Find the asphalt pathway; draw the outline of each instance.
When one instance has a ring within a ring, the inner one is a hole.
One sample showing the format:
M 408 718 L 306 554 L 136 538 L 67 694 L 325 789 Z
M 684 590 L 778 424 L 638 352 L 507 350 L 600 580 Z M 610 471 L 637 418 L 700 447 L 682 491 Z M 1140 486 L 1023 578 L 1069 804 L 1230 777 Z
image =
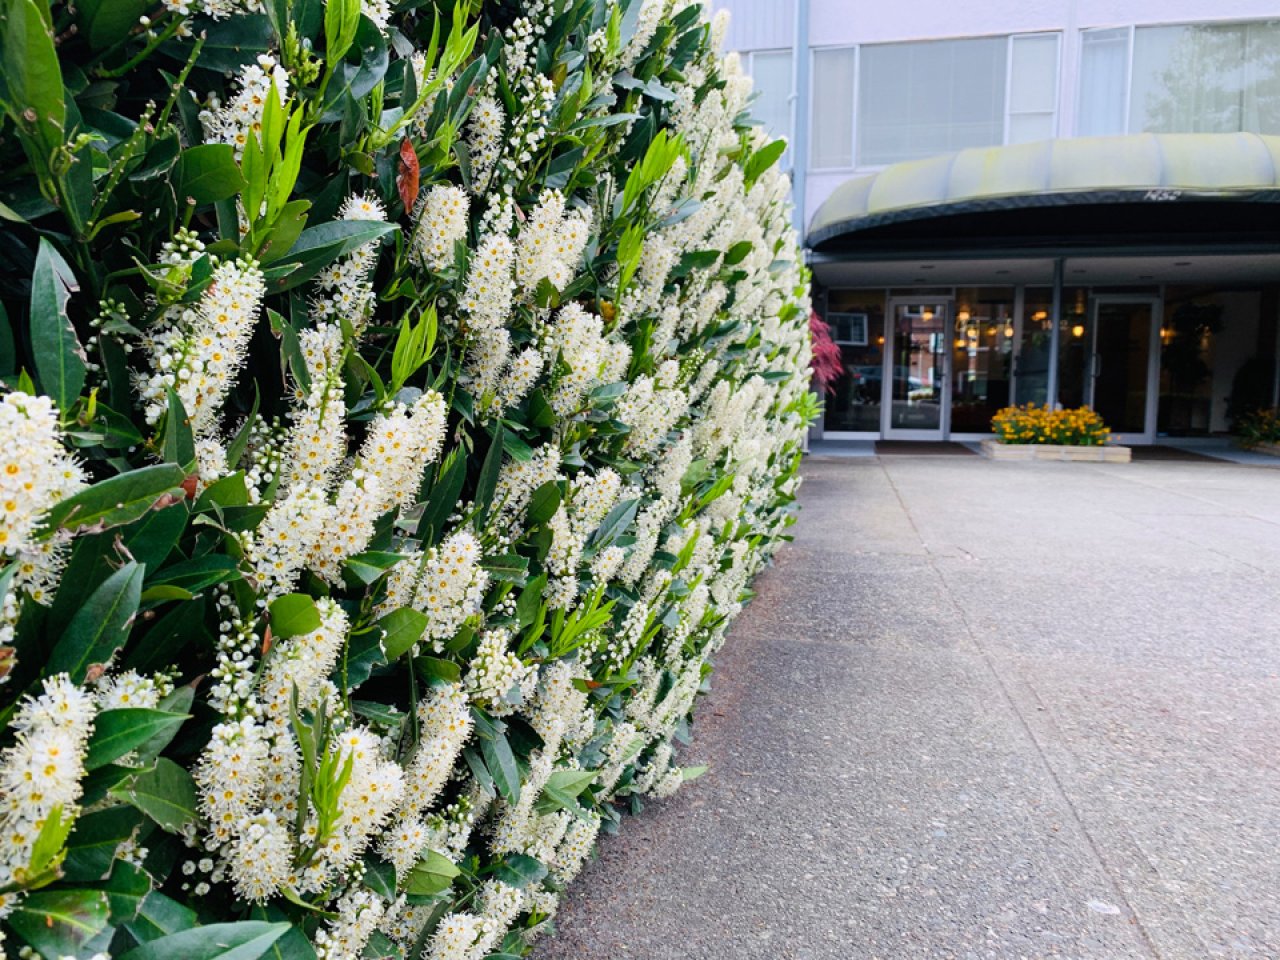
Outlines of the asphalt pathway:
M 972 457 L 883 457 L 807 460 L 796 541 L 781 551 L 723 650 L 683 763 L 710 763 L 711 772 L 607 838 L 564 901 L 557 936 L 540 943 L 539 960 L 913 960 L 917 958 L 1072 958 L 1076 960 L 1280 958 L 1280 472 L 1225 463 L 997 464 Z

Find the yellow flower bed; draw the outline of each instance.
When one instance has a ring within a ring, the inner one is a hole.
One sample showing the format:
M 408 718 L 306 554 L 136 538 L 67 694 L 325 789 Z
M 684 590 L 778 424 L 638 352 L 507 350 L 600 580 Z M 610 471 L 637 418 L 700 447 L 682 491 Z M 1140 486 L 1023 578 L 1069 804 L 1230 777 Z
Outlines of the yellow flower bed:
M 1101 446 L 1108 442 L 1110 431 L 1098 414 L 1088 407 L 1060 410 L 1031 403 L 1026 405 L 1005 407 L 992 418 L 992 427 L 1000 442 L 1007 444 L 1046 444 L 1088 446 Z

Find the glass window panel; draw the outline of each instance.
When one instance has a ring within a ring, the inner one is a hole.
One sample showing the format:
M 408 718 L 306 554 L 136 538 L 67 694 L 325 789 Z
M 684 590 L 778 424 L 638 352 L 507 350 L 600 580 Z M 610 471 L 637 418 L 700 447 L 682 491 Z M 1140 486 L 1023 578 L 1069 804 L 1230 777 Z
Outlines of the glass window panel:
M 869 46 L 863 48 L 859 77 L 858 165 L 881 165 L 976 146 L 985 146 L 1003 143 L 1006 76 L 1006 42 L 1003 37 Z
M 792 68 L 792 55 L 790 51 L 754 52 L 750 58 L 749 65 L 756 93 L 756 99 L 752 107 L 753 116 L 761 123 L 772 138 L 791 138 L 792 130 L 791 96 L 793 79 Z M 788 160 L 784 154 L 784 166 Z
M 1078 107 L 1077 133 L 1084 136 L 1121 134 L 1125 132 L 1125 104 L 1128 66 L 1128 29 L 1087 31 L 1082 36 L 1080 93 Z
M 1280 132 L 1280 21 L 1239 24 L 1205 24 L 1138 28 L 1135 37 L 1130 128 L 1135 132 Z
M 855 64 L 855 49 L 816 49 L 813 60 L 812 129 L 811 141 L 812 165 L 816 168 L 845 168 L 853 166 L 853 139 Z
M 1244 130 L 1267 134 L 1280 134 L 1280 22 L 1250 23 L 1246 28 L 1245 71 Z
M 840 346 L 844 373 L 832 386 L 832 391 L 825 399 L 824 428 L 830 431 L 880 431 L 884 368 L 885 324 L 885 299 L 883 291 L 833 290 L 828 292 L 827 318 L 832 327 L 832 336 Z
M 1011 113 L 1053 113 L 1056 109 L 1056 93 L 1058 70 L 1058 39 L 1056 35 L 1012 37 L 1010 100 L 1009 108 Z
M 1010 116 L 1008 142 L 1012 144 L 1023 143 L 1052 138 L 1054 134 L 1054 122 L 1055 118 L 1053 114 L 1021 114 Z
M 1015 329 L 1013 317 L 1014 288 L 957 289 L 955 320 L 951 334 L 951 413 L 950 428 L 952 433 L 990 433 L 992 416 L 1010 403 Z

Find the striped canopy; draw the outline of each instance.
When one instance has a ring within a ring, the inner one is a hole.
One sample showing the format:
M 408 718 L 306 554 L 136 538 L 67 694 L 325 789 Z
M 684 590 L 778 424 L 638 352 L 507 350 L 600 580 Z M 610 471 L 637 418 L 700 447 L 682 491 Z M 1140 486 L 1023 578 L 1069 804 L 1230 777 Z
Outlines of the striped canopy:
M 1051 206 L 1206 199 L 1280 202 L 1280 137 L 1233 132 L 1229 134 L 1148 134 L 1051 140 L 1015 145 L 968 149 L 931 158 L 895 164 L 875 174 L 856 177 L 841 185 L 815 213 L 806 241 L 815 251 L 836 238 L 876 227 L 955 214 Z

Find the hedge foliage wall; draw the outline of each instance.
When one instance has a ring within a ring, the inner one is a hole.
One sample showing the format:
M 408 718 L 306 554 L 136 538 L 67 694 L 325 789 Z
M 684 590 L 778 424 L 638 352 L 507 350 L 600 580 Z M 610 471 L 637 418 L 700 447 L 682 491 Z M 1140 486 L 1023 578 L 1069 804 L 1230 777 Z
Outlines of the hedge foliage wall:
M 678 0 L 183 0 L 0 0 L 0 218 L 0 558 L 0 930 L 7 955 L 142 960 L 522 957 L 604 829 L 695 775 L 674 757 L 726 629 L 789 523 L 802 433 L 817 408 L 808 390 L 808 301 L 775 144 L 748 122 L 750 87 L 699 3 Z

